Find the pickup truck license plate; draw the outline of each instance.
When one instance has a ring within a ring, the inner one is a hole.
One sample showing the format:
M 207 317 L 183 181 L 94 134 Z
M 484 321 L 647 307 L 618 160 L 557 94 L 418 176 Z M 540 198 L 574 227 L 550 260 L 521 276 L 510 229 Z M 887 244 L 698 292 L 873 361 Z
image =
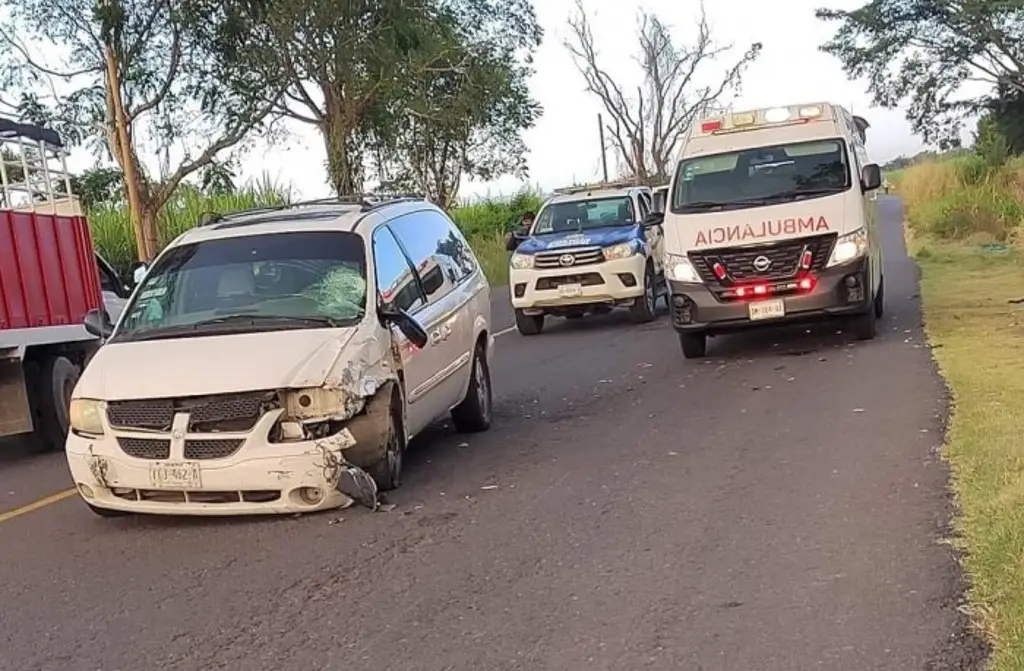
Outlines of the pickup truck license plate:
M 200 465 L 196 462 L 163 462 L 165 463 L 151 464 L 150 473 L 151 486 L 155 489 L 167 489 L 198 490 L 202 487 Z
M 567 284 L 565 285 L 559 285 L 558 290 L 560 296 L 566 298 L 574 298 L 582 295 L 582 284 Z
M 785 316 L 785 304 L 783 299 L 775 299 L 773 300 L 752 302 L 748 304 L 748 312 L 750 320 L 760 320 L 776 318 Z

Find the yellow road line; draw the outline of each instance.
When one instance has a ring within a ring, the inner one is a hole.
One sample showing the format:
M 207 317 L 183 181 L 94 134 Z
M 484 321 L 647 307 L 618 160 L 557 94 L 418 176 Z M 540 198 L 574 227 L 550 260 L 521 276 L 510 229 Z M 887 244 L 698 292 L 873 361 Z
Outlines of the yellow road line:
M 0 523 L 5 522 L 36 510 L 53 504 L 78 494 L 76 489 L 72 488 L 61 492 L 56 493 L 21 507 L 5 512 L 0 513 Z

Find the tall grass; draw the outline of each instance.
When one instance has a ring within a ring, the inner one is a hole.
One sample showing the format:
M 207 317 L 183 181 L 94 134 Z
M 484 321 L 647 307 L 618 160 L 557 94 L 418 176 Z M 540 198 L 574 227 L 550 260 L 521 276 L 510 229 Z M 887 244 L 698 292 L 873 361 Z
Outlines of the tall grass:
M 1000 166 L 991 166 L 978 156 L 962 156 L 956 158 L 919 164 L 903 170 L 896 187 L 905 204 L 908 223 L 914 235 L 920 238 L 947 241 L 978 242 L 1011 242 L 1019 239 L 1024 225 L 1024 158 L 1018 158 Z
M 507 255 L 502 237 L 529 211 L 537 212 L 543 200 L 537 192 L 525 190 L 507 199 L 487 199 L 455 206 L 449 213 L 467 238 L 492 284 L 500 285 L 507 282 Z M 188 184 L 178 189 L 159 214 L 158 223 L 161 247 L 195 225 L 204 212 L 228 212 L 293 201 L 290 189 L 265 177 L 228 194 L 207 194 Z M 96 246 L 108 261 L 123 273 L 137 260 L 135 239 L 128 211 L 125 207 L 108 206 L 89 209 L 88 216 Z

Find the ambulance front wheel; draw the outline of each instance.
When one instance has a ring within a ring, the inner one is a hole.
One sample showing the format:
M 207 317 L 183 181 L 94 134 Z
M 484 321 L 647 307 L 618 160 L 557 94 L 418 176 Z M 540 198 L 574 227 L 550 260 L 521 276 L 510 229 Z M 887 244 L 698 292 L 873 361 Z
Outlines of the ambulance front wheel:
M 706 356 L 707 346 L 707 334 L 700 332 L 687 332 L 679 334 L 679 339 L 684 358 L 689 359 L 702 358 Z
M 527 336 L 533 336 L 538 335 L 542 332 L 544 324 L 544 315 L 527 315 L 521 310 L 516 309 L 515 312 L 515 319 L 516 327 L 520 334 Z

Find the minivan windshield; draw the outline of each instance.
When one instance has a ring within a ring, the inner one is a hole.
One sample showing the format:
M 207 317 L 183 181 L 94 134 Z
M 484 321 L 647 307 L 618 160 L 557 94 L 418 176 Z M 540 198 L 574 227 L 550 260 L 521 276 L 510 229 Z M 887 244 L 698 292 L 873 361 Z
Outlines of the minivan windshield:
M 841 140 L 819 140 L 759 147 L 686 159 L 678 164 L 672 198 L 672 212 L 682 213 L 746 208 L 823 196 L 845 191 L 851 187 L 850 173 L 845 145 Z
M 123 341 L 304 328 L 321 328 L 353 325 L 363 317 L 366 301 L 366 261 L 363 238 L 350 232 L 310 231 L 255 235 L 207 240 L 172 248 L 152 266 L 126 310 L 113 340 Z
M 584 231 L 598 228 L 636 225 L 636 220 L 632 200 L 628 195 L 613 197 L 551 203 L 542 209 L 531 231 L 531 235 Z

